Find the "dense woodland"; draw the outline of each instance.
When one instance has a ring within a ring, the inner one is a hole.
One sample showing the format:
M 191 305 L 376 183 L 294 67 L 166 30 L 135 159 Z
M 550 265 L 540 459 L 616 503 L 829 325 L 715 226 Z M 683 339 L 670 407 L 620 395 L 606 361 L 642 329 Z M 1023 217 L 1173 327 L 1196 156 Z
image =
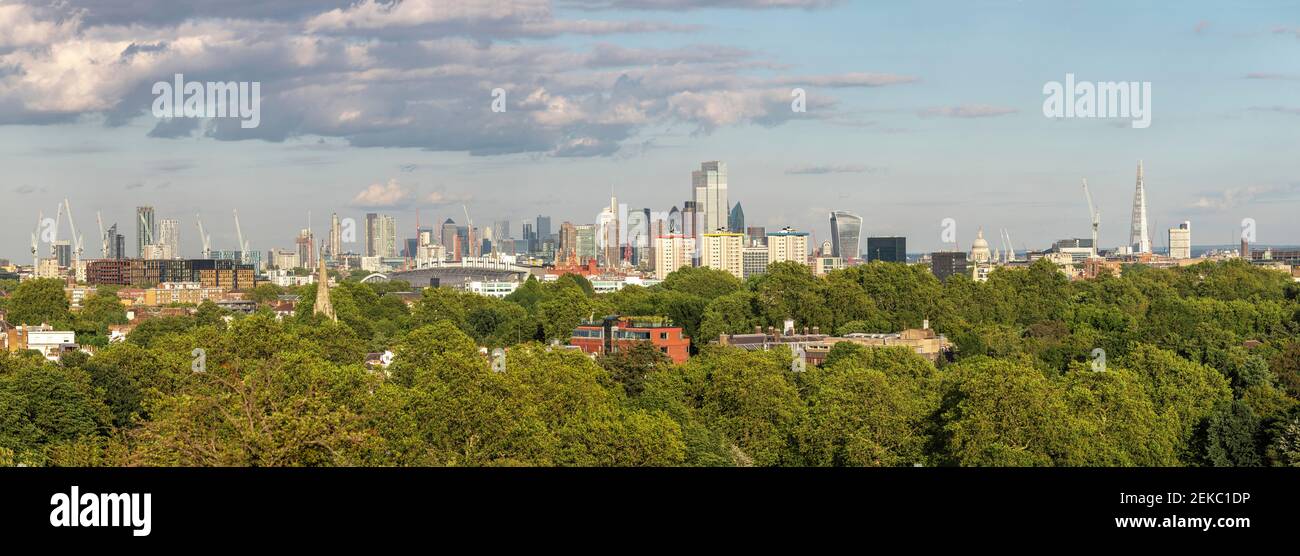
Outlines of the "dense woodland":
M 425 289 L 412 307 L 389 293 L 410 289 L 405 283 L 364 284 L 348 278 L 330 292 L 339 322 L 313 317 L 314 286 L 287 292 L 262 284 L 251 295 L 268 303 L 284 292 L 301 295 L 296 316 L 278 322 L 269 309 L 231 319 L 207 302 L 193 316 L 146 319 L 123 342 L 107 344 L 107 325 L 126 322 L 115 293 L 104 288 L 71 313 L 59 281 L 0 283 L 10 323 L 48 322 L 78 332 L 78 342 L 98 347 L 96 356 L 74 353 L 53 364 L 31 352 L 0 356 L 0 465 L 127 466 L 914 466 L 1300 466 L 1300 287 L 1286 275 L 1233 261 L 1165 270 L 1131 265 L 1119 276 L 1072 283 L 1045 260 L 1026 268 L 996 270 L 984 284 L 957 276 L 942 284 L 924 267 L 875 262 L 815 278 L 804 265 L 781 263 L 746 283 L 709 268 L 682 269 L 657 286 L 595 296 L 585 279 L 572 275 L 547 284 L 531 280 L 504 301 L 445 289 Z M 823 366 L 793 373 L 789 351 L 749 352 L 707 344 L 719 335 L 779 324 L 786 318 L 833 333 L 888 332 L 919 326 L 926 319 L 957 346 L 954 361 L 936 365 L 904 349 L 869 349 L 838 343 Z M 669 316 L 695 340 L 690 362 L 673 366 L 649 345 L 594 360 L 577 351 L 556 348 L 582 319 L 613 313 Z M 365 354 L 388 349 L 397 355 L 387 372 L 366 370 Z M 494 373 L 480 347 L 508 347 L 506 371 Z M 195 347 L 205 350 L 204 372 L 193 372 Z M 1095 348 L 1106 353 L 1105 371 L 1093 371 Z

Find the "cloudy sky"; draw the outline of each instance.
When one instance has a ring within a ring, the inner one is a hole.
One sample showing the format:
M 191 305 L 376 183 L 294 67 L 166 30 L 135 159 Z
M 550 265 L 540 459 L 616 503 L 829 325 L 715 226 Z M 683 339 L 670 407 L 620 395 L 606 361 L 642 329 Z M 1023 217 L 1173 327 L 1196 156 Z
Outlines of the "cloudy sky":
M 1102 244 L 1125 243 L 1136 163 L 1144 158 L 1154 230 L 1191 219 L 1195 244 L 1230 243 L 1242 218 L 1256 218 L 1261 243 L 1300 242 L 1300 2 L 1100 2 L 1030 1 L 643 0 L 317 1 L 79 0 L 0 2 L 0 257 L 25 261 L 39 210 L 49 215 L 69 196 L 89 256 L 98 256 L 94 212 L 122 226 L 134 251 L 133 206 L 151 203 L 162 217 L 180 217 L 185 254 L 199 254 L 194 215 L 201 213 L 216 248 L 234 249 L 234 208 L 254 249 L 288 248 L 309 217 L 320 234 L 331 212 L 360 219 L 369 210 L 395 214 L 402 230 L 444 218 L 462 220 L 463 203 L 477 224 L 510 218 L 517 236 L 520 221 L 545 213 L 558 222 L 591 223 L 612 192 L 630 206 L 666 210 L 690 197 L 690 171 L 707 159 L 729 163 L 731 201 L 741 201 L 750 225 L 794 226 L 828 240 L 827 212 L 846 209 L 863 215 L 867 235 L 907 235 L 911 252 L 938 248 L 941 219 L 954 218 L 963 248 L 979 229 L 1008 228 L 1018 248 L 1043 248 L 1055 238 L 1087 236 L 1089 219 L 1078 180 L 1087 177 L 1102 212 Z M 158 119 L 151 114 L 152 85 L 179 73 L 194 81 L 260 81 L 261 125 L 245 130 L 233 119 Z M 1049 119 L 1042 114 L 1044 83 L 1063 80 L 1067 72 L 1084 81 L 1144 81 L 1152 83 L 1152 126 L 1134 130 L 1125 119 Z M 807 112 L 791 111 L 791 90 L 807 91 Z M 493 89 L 505 90 L 505 112 L 493 112 Z

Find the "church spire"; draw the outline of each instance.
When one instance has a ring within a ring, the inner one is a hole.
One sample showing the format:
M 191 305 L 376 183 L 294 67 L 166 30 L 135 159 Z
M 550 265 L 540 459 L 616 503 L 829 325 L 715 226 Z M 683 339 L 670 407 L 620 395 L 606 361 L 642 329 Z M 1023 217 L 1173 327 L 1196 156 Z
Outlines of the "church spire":
M 333 321 L 337 322 L 337 317 L 332 306 L 329 295 L 328 276 L 326 270 L 324 258 L 320 256 L 317 283 L 317 289 L 315 302 L 312 314 L 323 315 Z

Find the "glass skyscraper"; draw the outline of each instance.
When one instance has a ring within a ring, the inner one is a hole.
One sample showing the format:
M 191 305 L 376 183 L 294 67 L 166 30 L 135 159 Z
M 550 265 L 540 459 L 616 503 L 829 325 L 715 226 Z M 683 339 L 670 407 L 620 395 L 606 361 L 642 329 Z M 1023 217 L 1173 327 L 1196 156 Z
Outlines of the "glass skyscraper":
M 830 219 L 832 255 L 841 258 L 846 264 L 860 259 L 860 234 L 862 226 L 862 217 L 845 211 L 835 211 L 830 214 Z

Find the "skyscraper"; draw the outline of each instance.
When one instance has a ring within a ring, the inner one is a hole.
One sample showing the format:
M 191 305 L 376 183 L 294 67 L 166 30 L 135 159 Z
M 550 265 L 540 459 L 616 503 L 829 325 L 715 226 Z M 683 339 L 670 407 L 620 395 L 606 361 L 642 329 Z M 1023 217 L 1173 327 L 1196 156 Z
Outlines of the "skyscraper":
M 301 229 L 295 240 L 297 259 L 300 267 L 305 268 L 311 268 L 315 266 L 315 252 L 314 235 L 310 229 Z
M 577 225 L 575 229 L 576 255 L 580 263 L 597 257 L 596 237 L 597 229 L 595 225 Z
M 365 242 L 364 256 L 371 257 L 376 256 L 378 248 L 376 242 L 379 234 L 378 227 L 378 215 L 375 213 L 366 213 Z
M 845 211 L 835 211 L 830 214 L 831 239 L 832 249 L 831 255 L 842 259 L 845 264 L 850 264 L 860 259 L 860 235 L 862 224 L 862 217 Z
M 453 219 L 447 218 L 441 226 L 440 241 L 445 251 L 445 253 L 449 255 L 452 260 L 458 260 L 456 236 L 457 236 L 457 226 Z
M 180 258 L 179 220 L 172 218 L 165 218 L 160 221 L 157 243 L 162 246 L 162 257 L 167 259 Z
M 152 206 L 138 206 L 137 211 L 136 223 L 137 231 L 137 258 L 144 258 L 145 246 L 155 243 L 154 220 L 154 210 Z
M 703 216 L 703 230 L 697 231 L 695 235 L 706 232 L 713 232 L 727 229 L 727 220 L 729 216 L 730 206 L 728 198 L 727 167 L 725 163 L 717 161 L 709 161 L 701 164 L 701 169 L 692 172 L 693 198 L 695 209 Z
M 903 263 L 907 262 L 906 255 L 906 237 L 870 237 L 867 240 L 867 261 L 898 262 Z
M 332 213 L 328 243 L 328 256 L 337 260 L 342 251 L 342 238 L 340 220 L 337 213 Z
M 729 231 L 739 233 L 744 233 L 746 232 L 744 211 L 738 201 L 731 209 L 728 219 L 728 225 L 727 227 Z
M 379 250 L 378 255 L 382 257 L 396 257 L 398 253 L 397 240 L 397 228 L 395 218 L 389 215 L 380 215 L 379 220 L 379 242 L 376 247 Z
M 549 239 L 551 234 L 551 220 L 549 216 L 542 216 L 540 215 L 536 217 L 536 227 L 535 229 L 539 243 L 539 245 Z
M 1137 173 L 1136 189 L 1133 204 L 1130 244 L 1134 253 L 1150 253 L 1152 248 L 1148 230 L 1147 209 L 1144 182 L 1143 162 L 1139 161 Z
M 1191 233 L 1189 221 L 1185 221 L 1177 227 L 1168 229 L 1169 257 L 1179 259 L 1186 259 L 1191 258 Z
M 106 258 L 114 260 L 120 260 L 127 257 L 125 250 L 125 238 L 122 234 L 118 233 L 118 227 L 115 222 L 108 230 L 106 234 L 106 239 L 108 247 Z
M 571 258 L 576 258 L 577 240 L 577 229 L 571 222 L 565 221 L 560 225 L 558 252 L 555 258 L 560 261 L 567 261 Z
M 637 265 L 645 261 L 652 244 L 651 237 L 651 212 L 649 208 L 628 210 L 626 218 L 627 237 L 625 242 L 629 252 L 628 257 L 632 264 Z

